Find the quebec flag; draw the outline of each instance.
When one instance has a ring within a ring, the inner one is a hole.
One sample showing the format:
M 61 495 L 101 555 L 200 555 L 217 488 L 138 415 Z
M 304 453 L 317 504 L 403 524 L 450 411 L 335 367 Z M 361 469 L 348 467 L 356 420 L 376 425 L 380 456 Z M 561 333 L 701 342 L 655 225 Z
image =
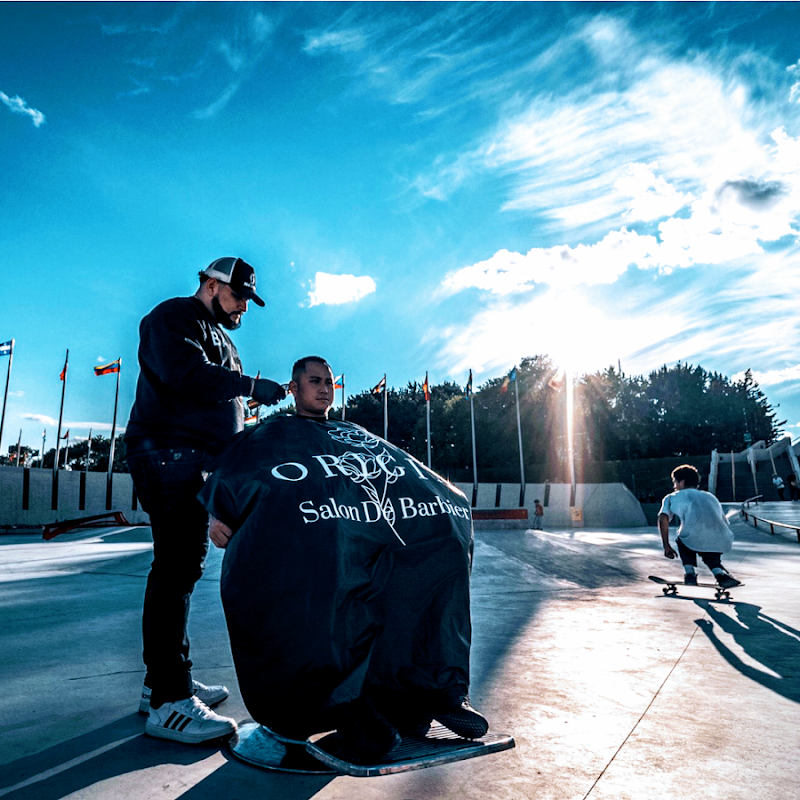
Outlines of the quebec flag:
M 0 344 L 0 357 L 5 356 L 10 356 L 13 350 L 14 339 Z

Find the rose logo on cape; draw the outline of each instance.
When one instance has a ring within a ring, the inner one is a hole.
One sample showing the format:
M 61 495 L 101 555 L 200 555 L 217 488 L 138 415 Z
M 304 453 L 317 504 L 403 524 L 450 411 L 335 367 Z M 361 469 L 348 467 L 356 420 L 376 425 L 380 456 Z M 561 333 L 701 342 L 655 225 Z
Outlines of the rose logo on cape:
M 366 431 L 353 428 L 337 428 L 328 431 L 329 435 L 337 442 L 357 448 L 360 452 L 349 450 L 340 457 L 339 466 L 343 473 L 362 488 L 370 499 L 380 511 L 381 515 L 402 545 L 406 544 L 394 527 L 396 516 L 395 508 L 387 495 L 388 486 L 404 475 L 405 469 L 399 466 L 393 466 L 394 458 L 379 439 Z

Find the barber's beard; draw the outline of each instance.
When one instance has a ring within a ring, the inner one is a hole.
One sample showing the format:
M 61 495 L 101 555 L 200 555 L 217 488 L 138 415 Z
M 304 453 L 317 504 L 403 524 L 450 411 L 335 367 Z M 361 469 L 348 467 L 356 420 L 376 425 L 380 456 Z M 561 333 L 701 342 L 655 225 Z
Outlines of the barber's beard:
M 237 330 L 241 325 L 241 317 L 238 323 L 233 322 L 231 314 L 228 314 L 222 307 L 217 297 L 212 297 L 212 309 L 216 320 L 225 328 L 229 330 Z

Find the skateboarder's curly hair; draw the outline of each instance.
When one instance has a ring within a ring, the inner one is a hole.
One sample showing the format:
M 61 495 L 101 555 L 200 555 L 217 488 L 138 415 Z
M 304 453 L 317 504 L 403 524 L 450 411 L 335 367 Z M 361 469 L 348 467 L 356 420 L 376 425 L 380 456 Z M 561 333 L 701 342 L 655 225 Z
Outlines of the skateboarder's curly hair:
M 684 480 L 684 488 L 697 488 L 700 483 L 700 476 L 698 470 L 693 466 L 685 464 L 679 466 L 672 471 L 671 477 L 676 483 Z

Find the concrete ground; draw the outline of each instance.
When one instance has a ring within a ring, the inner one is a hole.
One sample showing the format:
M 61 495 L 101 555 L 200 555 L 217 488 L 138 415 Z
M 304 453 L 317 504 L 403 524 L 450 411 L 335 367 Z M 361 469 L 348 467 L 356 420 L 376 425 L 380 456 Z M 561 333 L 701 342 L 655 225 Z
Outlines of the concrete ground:
M 63 535 L 48 543 L 32 535 L 0 535 L 0 796 L 12 799 L 142 798 L 320 800 L 420 800 L 434 798 L 510 800 L 796 800 L 800 788 L 800 546 L 793 535 L 775 536 L 734 521 L 737 543 L 724 562 L 747 586 L 733 591 L 731 602 L 716 601 L 711 590 L 690 587 L 669 598 L 646 575 L 678 576 L 681 566 L 663 558 L 654 529 L 477 531 L 473 585 L 473 702 L 489 717 L 493 731 L 514 734 L 515 750 L 421 771 L 373 778 L 310 777 L 259 770 L 234 759 L 224 745 L 187 746 L 144 736 L 144 718 L 136 713 L 143 673 L 139 641 L 140 609 L 149 562 L 149 529 L 109 529 Z M 198 680 L 228 684 L 233 694 L 218 710 L 241 721 L 249 718 L 238 691 L 219 598 L 220 551 L 214 551 L 192 606 L 192 646 Z

